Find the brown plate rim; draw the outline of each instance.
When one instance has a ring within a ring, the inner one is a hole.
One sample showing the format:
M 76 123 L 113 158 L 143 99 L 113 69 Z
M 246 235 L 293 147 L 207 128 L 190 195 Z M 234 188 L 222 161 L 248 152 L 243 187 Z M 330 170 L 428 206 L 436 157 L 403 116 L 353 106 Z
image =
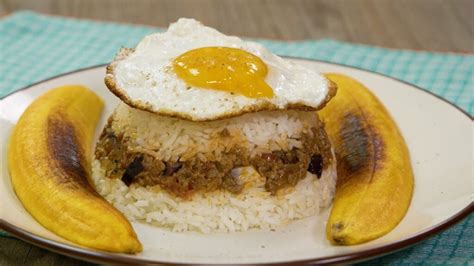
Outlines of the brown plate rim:
M 422 231 L 408 238 L 393 243 L 362 251 L 311 259 L 279 262 L 277 263 L 260 263 L 260 264 L 272 265 L 310 263 L 327 264 L 355 262 L 369 259 L 395 252 L 415 244 L 448 228 L 462 220 L 474 211 L 474 205 L 471 201 L 469 205 L 448 219 L 440 223 Z M 47 249 L 51 251 L 72 257 L 93 262 L 119 264 L 161 264 L 170 262 L 136 258 L 129 256 L 83 248 L 48 239 L 32 233 L 18 227 L 0 218 L 0 228 L 12 235 L 31 244 Z M 360 70 L 385 77 L 402 83 L 431 95 L 448 104 L 456 109 L 466 116 L 472 121 L 473 119 L 467 112 L 448 100 L 432 92 L 405 81 L 379 73 L 348 65 L 321 60 L 317 60 L 295 57 L 286 57 L 299 60 L 318 62 L 342 66 Z M 28 89 L 45 82 L 61 77 L 72 74 L 106 66 L 106 64 L 100 64 L 68 72 L 46 79 L 42 80 L 10 93 L 0 98 L 1 100 L 18 92 Z

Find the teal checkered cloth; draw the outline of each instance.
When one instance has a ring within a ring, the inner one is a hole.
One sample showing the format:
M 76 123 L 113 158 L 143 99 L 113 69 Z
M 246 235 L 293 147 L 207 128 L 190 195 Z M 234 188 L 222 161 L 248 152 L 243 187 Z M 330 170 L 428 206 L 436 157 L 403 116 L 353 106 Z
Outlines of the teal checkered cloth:
M 17 12 L 0 20 L 0 97 L 40 80 L 63 73 L 81 68 L 110 62 L 119 47 L 133 47 L 144 35 L 160 30 L 149 27 L 113 24 L 45 16 L 30 12 Z M 391 76 L 420 86 L 452 102 L 470 114 L 474 114 L 473 84 L 473 74 L 474 56 L 469 55 L 449 54 L 395 50 L 345 43 L 325 39 L 292 42 L 257 40 L 275 53 L 282 55 L 308 58 L 328 61 L 361 68 Z M 366 263 L 375 265 L 384 264 L 394 265 L 403 264 L 424 264 L 428 265 L 441 264 L 466 264 L 474 265 L 474 217 L 472 214 L 455 226 L 413 247 Z

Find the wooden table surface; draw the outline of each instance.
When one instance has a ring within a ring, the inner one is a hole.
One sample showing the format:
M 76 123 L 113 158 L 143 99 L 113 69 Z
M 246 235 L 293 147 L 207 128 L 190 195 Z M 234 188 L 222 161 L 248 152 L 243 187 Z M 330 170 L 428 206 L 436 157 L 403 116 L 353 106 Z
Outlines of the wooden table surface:
M 0 0 L 0 17 L 20 9 L 29 9 L 43 13 L 93 19 L 142 24 L 165 27 L 180 17 L 193 17 L 228 34 L 252 37 L 292 40 L 315 38 L 332 38 L 338 40 L 402 49 L 410 49 L 470 53 L 474 52 L 474 0 L 468 0 L 351 0 L 324 0 L 320 1 L 302 0 L 293 1 L 273 0 L 204 0 L 198 1 L 186 0 L 79 0 Z M 49 252 L 13 238 L 0 238 L 0 265 L 17 265 L 21 263 L 28 265 L 86 265 L 86 263 Z
M 0 0 L 0 14 L 5 14 L 20 9 L 29 9 L 50 14 L 159 26 L 165 26 L 181 17 L 193 17 L 228 34 L 251 37 L 272 38 L 289 40 L 315 38 L 331 38 L 339 40 L 395 48 L 458 52 L 474 52 L 474 0 L 317 0 L 255 0 L 102 0 L 98 1 L 94 0 Z

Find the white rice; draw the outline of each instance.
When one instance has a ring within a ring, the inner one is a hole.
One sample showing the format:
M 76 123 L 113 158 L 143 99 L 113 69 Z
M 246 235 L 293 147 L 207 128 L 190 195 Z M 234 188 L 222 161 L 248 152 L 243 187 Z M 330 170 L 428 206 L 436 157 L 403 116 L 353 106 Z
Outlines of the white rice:
M 277 195 L 272 195 L 264 189 L 264 179 L 250 167 L 239 169 L 240 174 L 246 182 L 246 186 L 243 192 L 237 195 L 221 190 L 205 194 L 198 193 L 190 200 L 184 200 L 174 196 L 156 186 L 154 187 L 127 186 L 119 179 L 112 179 L 104 177 L 104 171 L 100 168 L 100 163 L 96 160 L 93 164 L 93 178 L 97 191 L 126 216 L 131 221 L 139 221 L 170 229 L 175 232 L 192 231 L 197 231 L 205 233 L 218 232 L 230 232 L 243 231 L 253 228 L 268 230 L 283 226 L 294 220 L 303 218 L 318 214 L 320 210 L 329 206 L 332 201 L 335 189 L 336 175 L 335 163 L 324 170 L 320 179 L 308 172 L 307 177 L 299 182 L 295 187 L 279 191 Z
M 248 151 L 250 156 L 271 152 L 275 150 L 288 151 L 295 147 L 300 149 L 302 145 L 300 141 L 302 134 L 313 135 L 311 128 L 321 126 L 316 112 L 286 111 L 281 111 L 250 113 L 238 117 L 208 122 L 194 122 L 158 115 L 132 108 L 121 102 L 111 117 L 111 129 L 118 134 L 122 134 L 127 143 L 128 149 L 132 149 L 138 152 L 149 154 L 161 160 L 170 161 L 184 161 L 197 156 L 202 160 L 219 160 L 221 155 L 236 147 L 244 151 Z M 224 128 L 230 135 L 222 138 L 221 133 Z

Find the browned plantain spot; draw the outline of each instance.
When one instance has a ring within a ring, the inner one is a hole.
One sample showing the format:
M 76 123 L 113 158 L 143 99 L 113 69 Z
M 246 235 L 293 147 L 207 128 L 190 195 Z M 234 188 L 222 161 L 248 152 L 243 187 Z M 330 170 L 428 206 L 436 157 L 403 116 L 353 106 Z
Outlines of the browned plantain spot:
M 56 175 L 59 179 L 58 181 L 69 188 L 77 188 L 82 187 L 92 192 L 96 193 L 88 181 L 88 172 L 85 165 L 86 161 L 83 149 L 80 144 L 73 124 L 69 121 L 65 115 L 61 114 L 56 114 L 48 117 L 48 127 L 47 138 L 48 147 L 53 163 L 57 164 L 61 170 L 61 174 Z
M 371 156 L 369 138 L 366 129 L 360 119 L 360 117 L 351 113 L 347 113 L 343 119 L 341 129 L 339 133 L 340 134 L 341 144 L 341 149 L 339 149 L 339 155 L 341 159 L 340 163 L 344 170 L 350 172 L 356 172 L 365 167 L 370 161 Z
M 385 145 L 384 141 L 374 128 L 368 126 L 368 123 L 364 121 L 364 118 L 352 113 L 346 113 L 343 119 L 340 131 L 341 146 L 338 150 L 338 165 L 341 172 L 341 177 L 343 178 L 362 170 L 367 169 L 372 171 L 372 175 L 378 166 L 377 162 L 383 160 Z M 370 169 L 367 167 L 373 167 Z
M 340 223 L 336 223 L 332 224 L 331 228 L 332 232 L 332 237 L 334 242 L 339 245 L 344 245 L 345 243 L 346 242 L 344 237 L 339 236 L 339 235 L 344 228 L 344 224 Z
M 372 136 L 373 142 L 372 140 L 373 145 L 375 161 L 374 170 L 379 169 L 377 168 L 382 166 L 378 163 L 383 161 L 383 160 L 385 156 L 385 150 L 386 146 L 385 143 L 383 139 L 378 133 L 376 129 L 371 128 Z

